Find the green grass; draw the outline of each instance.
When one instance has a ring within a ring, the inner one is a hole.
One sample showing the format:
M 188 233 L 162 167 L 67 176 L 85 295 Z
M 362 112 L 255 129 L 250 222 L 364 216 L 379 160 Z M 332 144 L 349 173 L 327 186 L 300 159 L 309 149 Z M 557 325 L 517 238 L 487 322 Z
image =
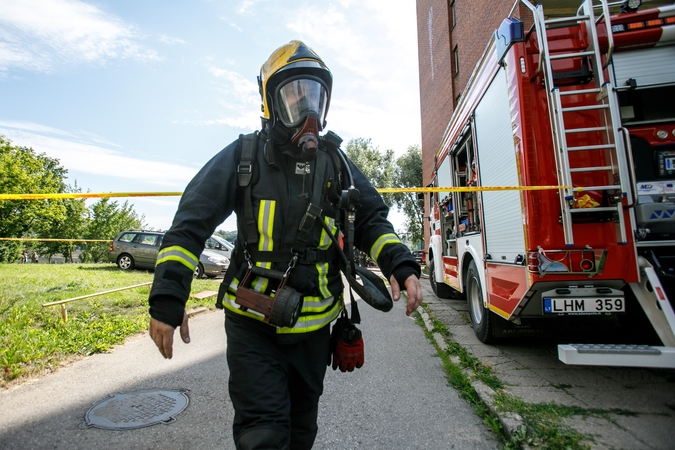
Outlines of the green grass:
M 506 441 L 501 425 L 495 417 L 491 416 L 488 409 L 479 396 L 471 384 L 471 380 L 461 368 L 466 365 L 463 361 L 459 366 L 451 361 L 450 356 L 454 354 L 460 357 L 461 362 L 463 356 L 470 356 L 467 352 L 455 343 L 448 340 L 450 334 L 445 324 L 439 321 L 431 315 L 429 316 L 433 326 L 432 331 L 428 331 L 424 324 L 420 314 L 416 312 L 416 321 L 422 328 L 429 339 L 437 349 L 438 355 L 441 359 L 448 383 L 473 407 L 477 414 L 483 421 L 502 441 Z M 440 333 L 444 338 L 448 344 L 454 344 L 456 345 L 446 351 L 441 350 L 431 335 L 435 332 Z M 488 380 L 491 384 L 495 382 L 502 384 L 491 373 L 490 369 L 480 370 L 482 380 Z M 477 365 L 477 359 L 471 356 L 469 364 L 476 368 Z M 454 350 L 459 349 L 463 350 L 462 355 L 458 355 Z M 423 308 L 428 312 L 426 305 L 422 304 Z
M 429 315 L 433 328 L 429 333 L 418 314 L 417 321 L 424 330 L 426 335 L 437 349 L 438 355 L 442 360 L 448 382 L 471 404 L 487 426 L 497 435 L 504 445 L 504 449 L 515 449 L 524 447 L 558 450 L 585 450 L 591 448 L 587 441 L 593 439 L 577 432 L 566 424 L 563 419 L 578 416 L 586 417 L 593 416 L 611 420 L 610 414 L 627 415 L 634 415 L 633 411 L 615 410 L 586 409 L 553 404 L 529 404 L 516 397 L 506 394 L 502 381 L 493 373 L 491 368 L 484 365 L 466 349 L 453 340 L 447 326 L 438 320 L 431 314 L 426 304 L 421 305 Z M 500 411 L 518 413 L 523 419 L 524 427 L 512 434 L 509 440 L 498 420 L 491 415 L 471 384 L 472 379 L 479 379 L 492 388 L 497 394 L 494 399 L 496 408 Z M 433 332 L 440 333 L 448 346 L 445 351 L 438 346 L 432 336 Z M 561 384 L 553 387 L 565 390 L 571 386 Z M 452 362 L 451 355 L 459 358 L 459 364 Z
M 0 386 L 6 386 L 9 382 L 51 369 L 73 358 L 108 351 L 115 345 L 123 342 L 129 336 L 147 329 L 149 322 L 147 298 L 149 291 L 149 286 L 132 289 L 67 303 L 68 320 L 65 324 L 61 318 L 61 306 L 42 307 L 42 304 L 153 281 L 153 273 L 146 271 L 121 271 L 113 264 L 61 264 L 57 265 L 37 264 L 1 264 L 0 270 L 0 368 L 2 375 Z M 192 287 L 192 293 L 218 289 L 218 281 L 206 280 L 194 280 Z M 215 301 L 214 297 L 201 300 L 190 299 L 186 308 L 201 306 L 213 307 Z
M 502 391 L 497 393 L 494 399 L 499 410 L 516 412 L 520 414 L 525 424 L 525 430 L 513 436 L 511 444 L 519 446 L 526 444 L 535 448 L 558 449 L 562 450 L 571 449 L 591 449 L 590 445 L 584 442 L 585 436 L 577 432 L 564 423 L 564 419 L 577 415 L 587 417 L 593 415 L 606 415 L 606 411 L 594 410 L 586 410 L 582 408 L 559 405 L 552 403 L 540 404 L 533 404 L 527 403 L 518 398 L 508 395 Z

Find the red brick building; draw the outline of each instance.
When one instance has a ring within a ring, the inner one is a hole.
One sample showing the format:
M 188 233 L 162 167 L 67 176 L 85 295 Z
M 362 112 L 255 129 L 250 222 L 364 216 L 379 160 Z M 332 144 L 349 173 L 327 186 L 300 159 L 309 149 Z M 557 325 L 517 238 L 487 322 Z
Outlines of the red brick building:
M 494 31 L 514 7 L 514 0 L 417 0 L 417 21 L 422 143 L 423 179 L 425 186 L 430 180 L 435 154 L 439 147 L 444 133 L 458 100 L 464 89 L 474 68 L 487 45 Z M 425 229 L 425 241 L 428 242 L 428 229 Z
M 530 11 L 518 0 L 417 0 L 417 19 L 421 122 L 423 174 L 424 185 L 430 183 L 434 159 L 454 109 L 475 67 L 492 36 L 503 20 L 511 14 L 524 20 L 526 31 L 532 22 Z M 532 4 L 542 3 L 546 17 L 574 15 L 583 0 L 530 0 Z M 651 8 L 668 2 L 654 0 L 643 0 L 643 8 Z M 425 228 L 425 241 L 428 242 L 428 229 Z M 428 214 L 428 203 L 425 208 Z

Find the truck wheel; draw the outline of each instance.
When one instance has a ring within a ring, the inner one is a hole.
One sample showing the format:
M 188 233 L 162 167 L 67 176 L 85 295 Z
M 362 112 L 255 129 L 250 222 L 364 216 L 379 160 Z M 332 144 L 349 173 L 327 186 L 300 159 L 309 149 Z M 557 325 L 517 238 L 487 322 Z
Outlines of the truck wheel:
M 475 262 L 472 260 L 468 267 L 466 283 L 467 301 L 471 320 L 474 331 L 480 341 L 487 344 L 495 342 L 492 329 L 492 318 L 491 313 L 488 308 L 484 307 L 482 289 L 480 278 Z
M 132 256 L 128 254 L 121 254 L 117 259 L 117 264 L 120 269 L 125 270 L 133 270 L 135 266 L 135 264 L 134 260 Z
M 454 289 L 442 282 L 440 283 L 436 282 L 435 276 L 434 259 L 430 254 L 428 267 L 430 284 L 434 293 L 438 298 L 442 299 L 446 299 L 453 298 L 453 293 L 456 292 Z
M 303 303 L 303 298 L 296 290 L 286 286 L 279 290 L 275 296 L 274 303 L 270 315 L 270 324 L 281 327 L 293 327 L 297 322 Z

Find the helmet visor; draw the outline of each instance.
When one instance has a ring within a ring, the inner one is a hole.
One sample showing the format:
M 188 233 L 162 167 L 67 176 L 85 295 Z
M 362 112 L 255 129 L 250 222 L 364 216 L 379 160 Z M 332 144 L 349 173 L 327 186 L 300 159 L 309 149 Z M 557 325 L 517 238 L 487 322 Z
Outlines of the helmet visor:
M 317 117 L 320 125 L 324 123 L 328 95 L 325 87 L 319 80 L 304 78 L 292 79 L 277 89 L 277 101 L 279 117 L 282 123 L 289 127 L 298 126 L 310 113 L 314 113 Z

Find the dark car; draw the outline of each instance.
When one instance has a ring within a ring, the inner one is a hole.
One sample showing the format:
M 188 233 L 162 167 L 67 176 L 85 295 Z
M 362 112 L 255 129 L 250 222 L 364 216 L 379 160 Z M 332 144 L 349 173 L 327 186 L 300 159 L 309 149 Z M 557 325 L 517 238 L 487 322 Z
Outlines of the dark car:
M 136 230 L 123 231 L 116 237 L 111 245 L 108 257 L 109 261 L 117 263 L 119 268 L 125 270 L 131 270 L 135 268 L 148 269 L 154 269 L 160 247 L 164 236 L 163 232 Z
M 412 252 L 412 253 L 414 257 L 418 264 L 423 265 L 425 265 L 425 254 L 424 250 L 416 250 Z
M 128 230 L 120 233 L 111 244 L 108 257 L 109 261 L 115 262 L 121 270 L 131 270 L 135 268 L 146 269 L 154 269 L 161 244 L 164 236 L 164 232 L 139 230 Z M 229 265 L 229 259 L 222 254 L 206 248 L 200 256 L 194 275 L 197 279 L 204 276 L 215 277 L 225 272 Z

